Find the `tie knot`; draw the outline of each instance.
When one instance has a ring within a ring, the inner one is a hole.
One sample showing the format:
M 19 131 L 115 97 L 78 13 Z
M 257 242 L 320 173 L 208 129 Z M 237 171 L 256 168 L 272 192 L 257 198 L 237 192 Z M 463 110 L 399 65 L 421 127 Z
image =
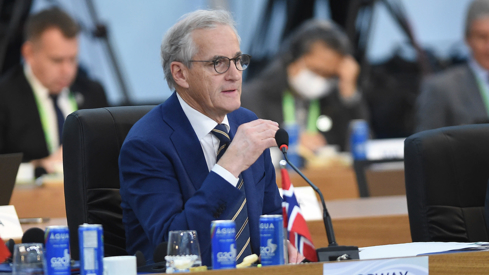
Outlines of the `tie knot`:
M 49 96 L 52 100 L 56 102 L 58 97 L 58 95 L 56 94 L 49 94 Z
M 225 124 L 219 124 L 210 132 L 215 136 L 223 143 L 228 143 L 230 142 L 230 138 L 228 134 L 227 129 Z

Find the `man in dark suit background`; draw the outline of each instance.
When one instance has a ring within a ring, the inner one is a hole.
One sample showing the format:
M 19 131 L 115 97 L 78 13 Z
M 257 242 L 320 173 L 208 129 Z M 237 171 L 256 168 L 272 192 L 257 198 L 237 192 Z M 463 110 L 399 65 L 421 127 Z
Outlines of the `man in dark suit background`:
M 276 58 L 259 76 L 244 85 L 243 90 L 243 107 L 247 108 L 256 113 L 258 117 L 277 121 L 283 125 L 292 124 L 298 125 L 301 130 L 301 144 L 314 151 L 327 143 L 339 145 L 341 149 L 345 149 L 349 124 L 352 119 L 367 119 L 368 114 L 366 106 L 357 87 L 357 79 L 359 72 L 359 66 L 350 53 L 350 45 L 347 37 L 339 28 L 331 22 L 320 20 L 309 20 L 304 23 L 288 37 Z
M 428 78 L 423 82 L 420 95 L 417 100 L 416 123 L 416 131 L 420 131 L 442 127 L 483 122 L 489 121 L 489 0 L 476 0 L 471 3 L 468 10 L 465 25 L 465 40 L 471 51 L 471 55 L 467 64 L 460 65 Z
M 82 72 L 77 75 L 78 59 L 78 38 L 79 26 L 69 15 L 57 8 L 51 8 L 31 16 L 26 23 L 25 33 L 26 41 L 22 47 L 22 53 L 25 63 L 20 64 L 9 71 L 0 81 L 0 153 L 24 152 L 23 161 L 32 161 L 35 166 L 44 168 L 48 172 L 55 172 L 62 161 L 61 133 L 65 117 L 70 113 L 78 109 L 104 107 L 108 105 L 104 90 L 100 84 L 90 80 Z
M 230 14 L 225 11 L 206 11 L 200 10 L 188 14 L 167 31 L 161 46 L 161 55 L 165 77 L 170 88 L 176 90 L 164 103 L 156 107 L 135 124 L 128 134 L 120 151 L 119 164 L 121 184 L 120 188 L 128 254 L 133 254 L 138 250 L 143 252 L 146 259 L 152 259 L 154 250 L 161 242 L 168 241 L 168 232 L 172 230 L 197 230 L 203 264 L 211 266 L 211 220 L 234 220 L 236 224 L 236 247 L 228 252 L 233 253 L 239 263 L 247 255 L 260 253 L 259 217 L 263 214 L 281 214 L 281 200 L 275 180 L 275 173 L 268 148 L 276 145 L 274 136 L 279 127 L 276 122 L 258 119 L 252 112 L 240 107 L 242 72 L 249 66 L 250 58 L 240 51 L 239 37 Z M 290 261 L 300 261 L 300 257 L 292 255 Z

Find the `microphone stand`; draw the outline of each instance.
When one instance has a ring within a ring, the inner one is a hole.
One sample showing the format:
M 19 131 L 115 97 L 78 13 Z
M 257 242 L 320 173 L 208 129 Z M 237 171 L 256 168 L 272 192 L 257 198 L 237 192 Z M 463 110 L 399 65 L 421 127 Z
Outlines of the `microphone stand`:
M 289 161 L 287 154 L 287 149 L 285 145 L 281 149 L 285 159 L 290 166 L 309 184 L 320 197 L 323 209 L 323 220 L 325 227 L 329 245 L 324 248 L 320 248 L 316 250 L 319 262 L 330 261 L 337 261 L 351 259 L 359 259 L 359 252 L 358 247 L 354 246 L 339 246 L 336 242 L 335 236 L 332 223 L 331 218 L 327 209 L 323 195 L 319 188 L 312 183 L 298 168 Z

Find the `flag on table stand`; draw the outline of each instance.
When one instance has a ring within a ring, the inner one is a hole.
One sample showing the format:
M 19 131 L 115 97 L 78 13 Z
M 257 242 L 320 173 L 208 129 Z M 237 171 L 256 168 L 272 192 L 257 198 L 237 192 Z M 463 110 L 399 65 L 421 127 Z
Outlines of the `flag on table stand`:
M 5 244 L 1 237 L 0 238 L 0 263 L 6 262 L 4 261 L 11 256 L 11 254 L 9 250 Z
M 317 262 L 317 255 L 305 220 L 303 216 L 299 205 L 294 193 L 294 189 L 289 177 L 287 170 L 285 168 L 281 168 L 282 181 L 283 197 L 282 205 L 284 225 L 287 229 L 288 235 L 288 239 L 293 246 L 308 260 L 312 262 Z

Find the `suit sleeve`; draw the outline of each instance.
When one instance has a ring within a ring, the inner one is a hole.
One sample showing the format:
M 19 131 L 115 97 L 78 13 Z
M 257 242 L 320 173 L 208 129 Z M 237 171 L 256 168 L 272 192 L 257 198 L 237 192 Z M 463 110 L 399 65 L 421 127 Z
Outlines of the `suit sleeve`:
M 263 210 L 262 214 L 282 214 L 282 199 L 278 190 L 276 182 L 276 178 L 275 169 L 272 163 L 271 158 L 270 151 L 268 148 L 264 153 L 265 163 L 266 177 L 265 175 L 266 184 L 264 198 Z
M 417 99 L 416 104 L 416 132 L 443 127 L 449 125 L 449 123 L 446 118 L 446 103 L 445 98 L 443 95 L 443 88 L 434 81 L 434 79 L 426 79 L 422 84 L 421 88 L 421 92 Z
M 121 195 L 135 213 L 146 235 L 154 246 L 167 239 L 169 231 L 176 230 L 197 229 L 199 236 L 210 236 L 210 224 L 212 220 L 228 217 L 233 206 L 239 199 L 242 193 L 214 172 L 210 172 L 199 190 L 192 190 L 193 186 L 183 186 L 178 182 L 189 179 L 179 179 L 172 162 L 179 161 L 179 157 L 162 152 L 153 145 L 141 140 L 131 140 L 124 143 L 120 153 L 121 187 Z M 201 252 L 210 249 L 210 238 L 200 237 L 199 240 Z

